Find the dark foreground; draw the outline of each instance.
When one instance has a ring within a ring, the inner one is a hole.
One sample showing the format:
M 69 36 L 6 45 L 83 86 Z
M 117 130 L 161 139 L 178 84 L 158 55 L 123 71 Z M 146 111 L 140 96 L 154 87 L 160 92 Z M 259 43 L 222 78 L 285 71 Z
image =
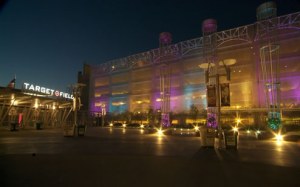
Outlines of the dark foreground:
M 211 148 L 205 149 L 200 147 L 200 137 L 190 137 L 170 136 L 158 137 L 152 134 L 147 134 L 137 129 L 114 129 L 94 127 L 88 128 L 84 137 L 64 137 L 61 129 L 33 130 L 21 130 L 16 132 L 0 129 L 0 169 L 1 175 L 0 186 L 132 186 L 300 186 L 300 142 L 284 142 L 280 145 L 271 140 L 261 141 L 241 138 L 238 150 L 216 150 Z

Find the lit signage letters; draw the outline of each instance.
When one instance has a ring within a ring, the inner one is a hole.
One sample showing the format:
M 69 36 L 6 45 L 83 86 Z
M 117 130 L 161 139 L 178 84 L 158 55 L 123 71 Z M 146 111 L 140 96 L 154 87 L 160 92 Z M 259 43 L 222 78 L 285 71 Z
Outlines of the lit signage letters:
M 69 99 L 73 99 L 73 95 L 68 93 L 62 92 L 58 90 L 51 89 L 44 87 L 28 83 L 23 83 L 23 87 L 26 91 L 27 90 L 40 93 L 46 94 L 52 96 L 61 97 Z

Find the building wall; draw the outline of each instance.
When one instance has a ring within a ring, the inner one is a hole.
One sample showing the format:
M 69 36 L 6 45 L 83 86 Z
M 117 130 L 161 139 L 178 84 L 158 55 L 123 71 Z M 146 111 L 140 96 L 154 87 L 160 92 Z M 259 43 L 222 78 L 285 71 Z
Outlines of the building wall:
M 204 70 L 199 67 L 199 65 L 206 62 L 203 53 L 202 37 L 168 46 L 166 49 L 156 49 L 105 63 L 92 67 L 90 86 L 90 112 L 100 111 L 104 107 L 107 112 L 115 113 L 119 113 L 127 111 L 136 112 L 146 112 L 150 108 L 156 110 L 161 108 L 159 79 L 161 66 L 165 65 L 170 74 L 171 83 L 170 90 L 170 108 L 173 113 L 187 112 L 192 104 L 196 105 L 200 109 L 207 109 L 205 75 Z M 230 82 L 231 107 L 222 107 L 222 110 L 234 110 L 243 108 L 246 110 L 253 109 L 266 108 L 265 103 L 264 84 L 262 80 L 259 49 L 265 43 L 264 35 L 258 33 L 258 27 L 265 23 L 258 22 L 253 24 L 214 33 L 217 37 L 217 42 L 216 49 L 217 53 L 215 63 L 219 62 L 226 59 L 236 59 L 236 63 L 230 66 L 231 70 L 231 80 L 227 81 L 225 75 L 221 77 L 220 82 Z M 268 35 L 275 36 L 280 47 L 279 52 L 280 70 L 281 104 L 281 108 L 300 108 L 300 37 L 300 12 L 282 16 L 273 19 L 283 21 L 276 28 L 276 33 L 268 33 Z M 295 18 L 291 21 L 283 22 L 288 18 Z M 223 68 L 220 73 L 225 72 Z

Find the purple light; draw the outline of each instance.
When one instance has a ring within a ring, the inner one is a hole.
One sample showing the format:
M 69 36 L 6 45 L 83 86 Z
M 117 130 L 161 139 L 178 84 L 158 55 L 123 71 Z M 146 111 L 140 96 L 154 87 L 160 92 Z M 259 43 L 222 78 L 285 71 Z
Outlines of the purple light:
M 159 39 L 161 44 L 165 44 L 165 45 L 173 43 L 172 42 L 172 37 L 171 33 L 167 32 L 163 32 L 161 33 L 160 34 Z
M 212 113 L 208 113 L 207 120 L 207 127 L 210 128 L 217 128 L 217 118 L 216 114 Z

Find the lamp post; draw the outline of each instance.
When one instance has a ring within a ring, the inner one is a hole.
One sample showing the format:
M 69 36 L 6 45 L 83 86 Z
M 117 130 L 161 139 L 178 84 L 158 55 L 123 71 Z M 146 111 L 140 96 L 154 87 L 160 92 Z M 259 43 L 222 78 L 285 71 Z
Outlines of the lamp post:
M 106 114 L 106 110 L 105 106 L 107 105 L 103 104 L 101 106 L 101 124 L 103 128 L 104 124 L 104 117 Z
M 74 118 L 74 124 L 75 128 L 78 127 L 77 120 L 77 113 L 81 106 L 80 96 L 81 94 L 81 90 L 83 86 L 84 86 L 86 85 L 81 83 L 77 83 L 73 85 L 72 86 L 73 96 L 74 96 L 73 100 L 73 104 Z

